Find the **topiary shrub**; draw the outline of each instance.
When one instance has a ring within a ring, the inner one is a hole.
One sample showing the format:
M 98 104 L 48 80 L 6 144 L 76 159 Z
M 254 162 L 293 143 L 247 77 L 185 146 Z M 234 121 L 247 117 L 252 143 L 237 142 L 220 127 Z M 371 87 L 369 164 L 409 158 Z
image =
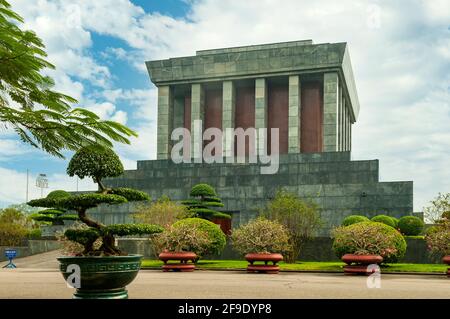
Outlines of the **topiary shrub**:
M 95 193 L 84 194 L 60 197 L 56 199 L 52 198 L 46 198 L 47 202 L 54 204 L 50 207 L 56 207 L 68 210 L 76 211 L 80 221 L 88 227 L 76 229 L 68 229 L 64 234 L 68 240 L 81 244 L 83 247 L 83 251 L 77 255 L 90 256 L 126 255 L 127 254 L 119 250 L 115 243 L 115 236 L 126 236 L 136 234 L 140 235 L 145 234 L 153 234 L 162 232 L 163 228 L 157 225 L 137 224 L 128 225 L 124 224 L 106 226 L 90 218 L 87 214 L 88 209 L 96 207 L 101 204 L 107 204 L 114 205 L 136 200 L 140 201 L 149 199 L 148 195 L 140 191 L 126 188 L 109 189 L 104 186 L 102 182 L 102 178 L 118 176 L 123 172 L 123 166 L 119 158 L 112 150 L 103 148 L 98 146 L 96 147 L 87 146 L 77 151 L 70 161 L 67 171 L 70 176 L 76 175 L 80 178 L 88 177 L 92 177 L 99 186 L 99 192 Z M 39 205 L 46 201 L 35 200 L 28 204 Z M 99 242 L 101 239 L 101 247 L 96 247 L 94 243 Z
M 407 236 L 414 236 L 419 235 L 422 231 L 424 227 L 424 222 L 419 218 L 415 216 L 404 216 L 400 218 L 398 223 L 398 227 L 401 233 Z
M 347 226 L 339 227 L 333 230 L 333 250 L 340 259 L 345 254 L 368 255 L 379 255 L 383 257 L 383 263 L 392 263 L 396 262 L 403 257 L 406 251 L 406 241 L 398 231 L 391 227 L 382 223 L 369 221 L 370 222 L 362 222 Z
M 218 207 L 222 207 L 224 206 L 213 187 L 207 184 L 198 184 L 192 187 L 189 195 L 194 198 L 192 199 L 182 201 L 182 204 L 186 206 L 188 210 L 190 217 L 197 217 L 209 220 L 216 218 L 221 218 L 230 219 L 231 217 L 230 215 L 219 211 L 214 208 Z
M 223 250 L 226 244 L 226 236 L 221 230 L 219 226 L 211 222 L 204 219 L 198 218 L 187 218 L 178 221 L 173 224 L 173 227 L 180 227 L 186 225 L 190 227 L 198 228 L 200 230 L 206 232 L 210 242 L 207 248 L 202 252 L 200 254 L 196 252 L 200 257 L 204 254 L 209 255 L 216 254 L 220 254 Z
M 46 198 L 51 199 L 58 199 L 70 196 L 70 193 L 66 191 L 62 190 L 55 190 L 51 192 L 46 196 Z
M 389 226 L 395 228 L 396 224 L 394 220 L 389 216 L 385 215 L 377 215 L 372 218 L 371 221 L 375 222 L 379 222 Z
M 276 221 L 268 220 L 260 216 L 259 218 L 255 219 L 233 231 L 231 237 L 233 248 L 241 254 L 254 253 L 284 253 L 289 252 L 292 248 L 289 242 L 289 232 L 283 225 Z
M 348 226 L 357 223 L 369 221 L 369 220 L 366 216 L 358 215 L 351 215 L 349 216 L 345 217 L 341 224 L 341 226 Z

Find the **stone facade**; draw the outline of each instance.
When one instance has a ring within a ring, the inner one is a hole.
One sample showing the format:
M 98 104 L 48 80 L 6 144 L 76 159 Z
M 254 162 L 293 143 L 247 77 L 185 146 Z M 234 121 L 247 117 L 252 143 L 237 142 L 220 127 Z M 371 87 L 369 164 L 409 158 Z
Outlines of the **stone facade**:
M 349 152 L 322 152 L 324 153 L 287 154 L 281 155 L 278 173 L 271 175 L 260 175 L 261 164 L 208 164 L 204 163 L 176 164 L 169 160 L 158 160 L 138 161 L 137 170 L 129 170 L 121 177 L 106 180 L 107 185 L 113 187 L 131 187 L 146 191 L 154 200 L 165 194 L 174 200 L 188 199 L 190 187 L 201 182 L 211 184 L 222 198 L 226 210 L 233 213 L 233 228 L 258 215 L 258 209 L 262 208 L 274 195 L 279 188 L 296 193 L 304 199 L 316 201 L 322 209 L 321 214 L 325 224 L 320 234 L 327 235 L 332 227 L 340 224 L 344 217 L 354 214 L 361 214 L 370 217 L 381 214 L 399 217 L 413 213 L 413 182 L 379 182 L 379 160 L 351 161 Z M 106 223 L 121 223 L 131 221 L 130 213 L 134 210 L 136 203 L 132 206 L 122 205 L 111 207 L 106 206 L 90 211 L 93 216 Z

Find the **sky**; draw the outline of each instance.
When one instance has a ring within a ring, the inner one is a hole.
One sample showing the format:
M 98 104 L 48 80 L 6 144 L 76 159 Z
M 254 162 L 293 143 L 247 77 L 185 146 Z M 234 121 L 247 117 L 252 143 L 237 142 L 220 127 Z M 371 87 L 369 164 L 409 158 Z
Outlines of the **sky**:
M 44 71 L 55 79 L 56 89 L 78 99 L 79 105 L 94 111 L 103 118 L 118 121 L 136 130 L 140 137 L 133 138 L 131 146 L 117 145 L 116 149 L 127 169 L 136 169 L 136 160 L 156 159 L 156 87 L 150 82 L 144 61 L 181 56 L 194 55 L 196 50 L 265 43 L 312 39 L 315 43 L 348 42 L 361 108 L 358 120 L 353 126 L 352 160 L 380 159 L 380 181 L 414 181 L 414 210 L 419 211 L 440 192 L 450 192 L 450 0 L 371 1 L 351 0 L 336 1 L 284 0 L 166 0 L 162 1 L 142 0 L 34 0 L 10 0 L 13 9 L 25 19 L 24 28 L 34 30 L 46 45 L 49 61 L 56 65 L 56 70 Z M 53 157 L 20 142 L 14 133 L 0 128 L 0 208 L 26 200 L 27 169 L 29 178 L 28 199 L 39 198 L 40 190 L 34 185 L 38 173 L 48 174 L 49 186 L 43 194 L 56 189 L 77 190 L 93 190 L 96 186 L 89 180 L 77 180 L 66 175 L 65 171 L 68 161 Z

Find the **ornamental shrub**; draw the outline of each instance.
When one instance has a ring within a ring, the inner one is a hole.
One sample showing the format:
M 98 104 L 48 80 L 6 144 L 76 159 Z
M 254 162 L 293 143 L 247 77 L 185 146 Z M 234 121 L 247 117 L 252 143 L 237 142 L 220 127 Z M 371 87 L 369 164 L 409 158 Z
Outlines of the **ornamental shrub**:
M 341 226 L 348 226 L 356 223 L 369 221 L 369 220 L 366 216 L 358 215 L 352 215 L 345 217 L 341 224 Z
M 304 243 L 310 239 L 316 232 L 322 224 L 320 216 L 320 209 L 316 203 L 304 201 L 295 194 L 281 190 L 277 192 L 274 199 L 267 203 L 266 207 L 261 210 L 261 215 L 270 220 L 277 221 L 285 227 L 289 235 L 289 243 L 292 248 L 290 251 L 285 253 L 285 261 L 289 263 L 293 263 L 296 261 Z
M 197 228 L 202 231 L 206 232 L 207 235 L 210 241 L 207 248 L 203 253 L 206 255 L 219 254 L 222 252 L 226 244 L 226 237 L 218 225 L 211 222 L 207 220 L 199 218 L 185 218 L 187 219 L 182 219 L 173 224 L 173 227 L 179 227 L 182 225 L 188 225 L 186 226 Z
M 195 252 L 199 258 L 200 257 L 207 253 L 212 243 L 211 239 L 206 231 L 200 229 L 199 224 L 191 224 L 181 223 L 183 224 L 169 226 L 164 232 L 156 236 L 154 240 L 155 241 L 158 253 L 162 251 L 179 252 Z
M 293 250 L 289 243 L 289 232 L 282 224 L 276 221 L 267 220 L 263 217 L 259 217 L 233 231 L 231 237 L 233 248 L 241 254 L 254 253 L 285 253 Z
M 147 223 L 159 225 L 165 227 L 167 227 L 171 225 L 179 219 L 187 217 L 187 210 L 186 206 L 182 205 L 170 200 L 169 198 L 164 196 L 152 203 L 148 203 L 140 205 L 137 209 L 137 212 L 133 216 L 134 219 L 142 223 Z
M 188 217 L 197 217 L 209 220 L 216 218 L 223 218 L 230 219 L 231 217 L 230 215 L 219 211 L 215 208 L 224 206 L 213 187 L 207 184 L 202 183 L 193 186 L 190 192 L 191 199 L 182 201 L 182 204 L 187 206 L 188 212 Z
M 379 222 L 389 226 L 395 228 L 396 224 L 392 217 L 385 215 L 377 215 L 372 218 L 371 221 L 375 222 Z
M 432 254 L 441 257 L 446 255 L 450 255 L 450 221 L 444 221 L 433 227 L 433 229 L 430 228 L 425 237 L 427 244 L 428 248 Z
M 19 224 L 9 223 L 0 223 L 0 246 L 21 246 L 24 239 L 26 239 L 29 231 L 25 226 Z
M 362 255 L 373 254 L 383 256 L 383 263 L 392 263 L 396 262 L 403 257 L 406 251 L 406 241 L 398 231 L 391 227 L 382 223 L 369 221 L 370 222 L 362 222 L 347 226 L 337 228 L 333 230 L 333 250 L 339 258 L 346 254 L 353 254 Z
M 401 233 L 407 236 L 414 236 L 419 235 L 422 231 L 424 227 L 424 222 L 419 218 L 415 216 L 403 216 L 403 217 L 399 219 L 398 226 L 399 229 Z

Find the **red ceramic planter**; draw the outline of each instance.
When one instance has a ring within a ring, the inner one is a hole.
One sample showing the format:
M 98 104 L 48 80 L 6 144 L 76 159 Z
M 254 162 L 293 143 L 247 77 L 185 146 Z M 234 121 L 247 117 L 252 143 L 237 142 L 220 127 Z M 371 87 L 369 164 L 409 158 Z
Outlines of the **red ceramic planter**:
M 342 257 L 342 261 L 348 264 L 344 268 L 344 274 L 354 274 L 369 275 L 375 272 L 374 270 L 368 270 L 368 266 L 372 264 L 379 264 L 383 261 L 383 257 L 376 255 L 364 255 L 346 254 Z
M 445 264 L 450 265 L 450 255 L 445 255 L 447 256 L 444 256 L 442 260 Z M 447 271 L 447 276 L 450 277 L 450 268 L 448 268 Z
M 253 272 L 264 273 L 275 274 L 279 272 L 279 267 L 277 264 L 278 262 L 283 260 L 283 255 L 276 253 L 250 253 L 245 255 L 245 259 L 249 262 L 247 269 L 248 272 Z M 255 262 L 263 262 L 263 264 L 255 264 Z
M 192 252 L 166 252 L 159 253 L 159 259 L 165 263 L 162 267 L 164 272 L 171 271 L 169 270 L 175 271 L 190 272 L 195 270 L 195 266 L 194 263 L 197 258 L 196 254 Z M 169 261 L 178 261 L 178 263 L 169 263 Z

